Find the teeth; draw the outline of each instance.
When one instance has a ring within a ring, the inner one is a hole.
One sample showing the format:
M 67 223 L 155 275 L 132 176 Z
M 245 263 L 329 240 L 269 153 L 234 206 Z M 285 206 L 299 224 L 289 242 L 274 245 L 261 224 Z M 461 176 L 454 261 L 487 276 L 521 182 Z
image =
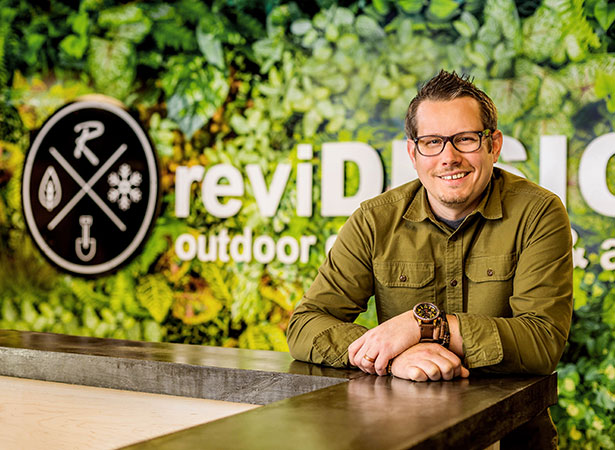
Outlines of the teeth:
M 465 176 L 467 174 L 461 173 L 450 176 L 442 176 L 443 179 L 448 180 L 454 180 L 459 179 Z

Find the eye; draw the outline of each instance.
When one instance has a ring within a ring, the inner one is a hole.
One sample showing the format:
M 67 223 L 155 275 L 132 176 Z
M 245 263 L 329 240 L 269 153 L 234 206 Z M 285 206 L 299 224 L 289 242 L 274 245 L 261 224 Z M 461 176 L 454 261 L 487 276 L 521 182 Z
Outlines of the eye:
M 466 134 L 462 134 L 455 137 L 455 143 L 460 144 L 465 144 L 474 143 L 478 142 L 479 138 L 477 137 L 479 136 L 474 133 L 464 133 Z
M 442 139 L 434 136 L 435 137 L 429 137 L 424 140 L 425 145 L 434 146 L 438 146 L 442 144 Z

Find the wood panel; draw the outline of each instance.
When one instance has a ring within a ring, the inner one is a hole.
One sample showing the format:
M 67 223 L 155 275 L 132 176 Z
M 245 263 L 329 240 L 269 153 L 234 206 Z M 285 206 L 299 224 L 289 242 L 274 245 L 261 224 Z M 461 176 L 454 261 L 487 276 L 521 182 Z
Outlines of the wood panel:
M 10 450 L 111 449 L 187 428 L 258 407 L 253 405 L 213 400 L 181 397 L 66 384 L 0 376 L 0 449 Z

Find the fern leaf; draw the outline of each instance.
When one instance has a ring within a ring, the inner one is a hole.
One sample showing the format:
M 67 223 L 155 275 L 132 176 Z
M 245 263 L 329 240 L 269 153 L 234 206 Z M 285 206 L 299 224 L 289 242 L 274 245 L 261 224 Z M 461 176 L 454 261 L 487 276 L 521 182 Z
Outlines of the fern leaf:
M 213 263 L 211 264 L 203 264 L 201 271 L 202 276 L 206 281 L 214 296 L 217 300 L 229 306 L 233 303 L 233 296 L 228 286 L 236 284 L 231 280 L 229 278 L 228 273 L 225 274 L 219 266 Z
M 284 351 L 288 351 L 285 334 L 279 327 L 270 324 L 250 325 L 239 337 L 239 347 L 241 348 L 267 350 Z
M 8 68 L 7 61 L 7 47 L 9 40 L 11 32 L 11 24 L 4 21 L 0 25 L 0 87 L 8 86 L 10 75 Z
M 163 217 L 158 220 L 158 221 L 138 258 L 135 261 L 135 266 L 140 274 L 144 274 L 148 272 L 152 264 L 164 253 L 173 247 L 169 245 L 169 241 L 174 241 L 185 229 L 185 225 L 179 221 L 170 221 Z
M 136 299 L 134 281 L 125 271 L 119 271 L 114 278 L 114 279 L 110 297 L 110 305 L 112 310 L 117 312 L 124 311 L 133 314 L 138 311 L 139 306 Z
M 97 305 L 106 305 L 109 303 L 108 298 L 104 295 L 96 291 L 93 286 L 93 282 L 76 278 L 71 280 L 70 285 L 71 290 L 77 298 L 79 300 L 87 305 L 99 304 Z
M 583 5 L 584 0 L 546 0 L 544 4 L 558 13 L 558 19 L 562 25 L 562 35 L 567 48 L 567 52 L 572 61 L 582 59 L 591 48 L 599 48 L 601 44 L 599 38 L 586 18 Z M 574 48 L 578 46 L 578 51 Z
M 165 279 L 161 274 L 155 275 L 148 275 L 141 280 L 136 289 L 136 296 L 140 304 L 147 309 L 152 317 L 159 323 L 163 321 L 167 315 L 173 302 L 173 292 L 167 284 Z

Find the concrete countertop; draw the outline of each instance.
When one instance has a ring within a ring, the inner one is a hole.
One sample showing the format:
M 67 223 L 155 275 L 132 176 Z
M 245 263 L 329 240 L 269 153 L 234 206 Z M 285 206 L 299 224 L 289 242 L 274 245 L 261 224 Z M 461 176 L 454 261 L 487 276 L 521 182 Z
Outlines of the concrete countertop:
M 468 448 L 483 449 L 557 401 L 557 378 L 555 374 L 539 377 L 474 377 L 441 382 L 415 383 L 395 378 L 366 375 L 356 370 L 338 370 L 295 361 L 287 353 L 163 343 L 153 343 L 0 330 L 0 375 L 102 387 L 266 405 L 266 406 L 130 446 L 131 449 L 163 449 L 224 448 L 265 449 L 293 447 L 307 449 Z

